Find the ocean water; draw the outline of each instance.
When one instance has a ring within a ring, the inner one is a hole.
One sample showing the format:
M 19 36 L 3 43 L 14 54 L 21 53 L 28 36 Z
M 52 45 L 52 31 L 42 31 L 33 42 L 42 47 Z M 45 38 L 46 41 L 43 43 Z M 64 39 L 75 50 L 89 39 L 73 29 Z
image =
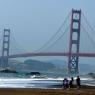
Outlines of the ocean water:
M 64 78 L 65 77 L 55 77 L 57 78 L 52 77 L 48 77 L 45 75 L 41 76 L 43 75 L 39 76 L 32 75 L 34 76 L 28 76 L 26 77 L 25 75 L 21 74 L 11 74 L 3 73 L 5 74 L 1 73 L 0 74 L 0 88 L 45 88 L 43 89 L 51 88 L 55 89 L 58 88 L 62 88 L 62 82 Z M 95 79 L 94 79 L 91 77 L 87 76 L 83 75 L 85 76 L 80 76 L 81 80 L 81 84 L 89 85 L 94 86 L 95 86 Z

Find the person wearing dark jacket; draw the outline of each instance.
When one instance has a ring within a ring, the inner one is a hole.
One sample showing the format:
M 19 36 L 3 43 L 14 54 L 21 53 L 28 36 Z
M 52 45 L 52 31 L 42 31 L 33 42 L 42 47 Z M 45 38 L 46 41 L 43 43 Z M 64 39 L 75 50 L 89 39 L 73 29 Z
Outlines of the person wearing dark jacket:
M 81 84 L 79 75 L 78 77 L 77 75 L 76 82 L 77 88 L 80 88 Z
M 69 87 L 69 82 L 67 78 L 64 78 L 63 83 L 63 88 L 66 89 Z
M 69 82 L 69 88 L 73 88 L 73 84 L 74 80 L 72 76 L 71 79 Z

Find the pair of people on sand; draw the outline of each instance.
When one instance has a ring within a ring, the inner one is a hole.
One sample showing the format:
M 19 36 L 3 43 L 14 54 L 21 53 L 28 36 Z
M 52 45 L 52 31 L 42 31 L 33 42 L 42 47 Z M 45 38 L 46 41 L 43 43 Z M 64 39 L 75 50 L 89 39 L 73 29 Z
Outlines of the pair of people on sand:
M 66 78 L 64 78 L 63 83 L 63 88 L 65 89 L 69 88 L 73 88 L 74 84 L 74 80 L 72 76 L 70 80 L 69 80 Z M 77 76 L 76 81 L 77 88 L 80 88 L 80 78 L 81 77 Z

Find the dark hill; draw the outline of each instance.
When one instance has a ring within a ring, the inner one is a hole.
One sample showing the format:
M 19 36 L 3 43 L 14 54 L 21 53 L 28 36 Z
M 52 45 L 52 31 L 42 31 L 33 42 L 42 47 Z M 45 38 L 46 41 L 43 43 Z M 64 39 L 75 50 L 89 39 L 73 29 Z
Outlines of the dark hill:
M 54 68 L 55 68 L 54 64 L 40 61 L 36 60 L 32 60 L 31 59 L 24 61 L 24 65 L 25 64 L 30 67 L 27 68 L 30 69 L 34 71 L 45 71 L 50 70 Z
M 15 60 L 9 60 L 9 65 L 8 63 L 9 68 L 17 71 L 18 72 L 36 72 L 43 71 L 47 71 L 51 70 L 55 68 L 55 65 L 51 63 L 47 62 L 44 62 L 36 60 L 28 59 L 29 60 L 24 60 L 26 61 L 22 62 Z

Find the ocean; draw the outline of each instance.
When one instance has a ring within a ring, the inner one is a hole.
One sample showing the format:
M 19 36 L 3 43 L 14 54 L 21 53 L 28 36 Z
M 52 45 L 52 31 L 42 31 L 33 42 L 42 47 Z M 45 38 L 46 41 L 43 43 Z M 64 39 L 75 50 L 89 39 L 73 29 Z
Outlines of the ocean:
M 12 74 L 6 73 L 0 73 L 0 88 L 42 88 L 46 89 L 50 88 L 55 89 L 62 88 L 62 83 L 63 79 L 67 76 L 61 77 L 48 77 L 45 75 L 38 76 L 34 75 L 29 76 L 27 77 L 23 74 L 14 74 L 10 73 Z M 86 85 L 95 86 L 95 79 L 94 79 L 91 77 L 86 75 L 82 75 L 81 77 L 80 75 L 81 80 L 81 84 Z M 74 81 L 75 79 L 77 77 L 74 77 Z

